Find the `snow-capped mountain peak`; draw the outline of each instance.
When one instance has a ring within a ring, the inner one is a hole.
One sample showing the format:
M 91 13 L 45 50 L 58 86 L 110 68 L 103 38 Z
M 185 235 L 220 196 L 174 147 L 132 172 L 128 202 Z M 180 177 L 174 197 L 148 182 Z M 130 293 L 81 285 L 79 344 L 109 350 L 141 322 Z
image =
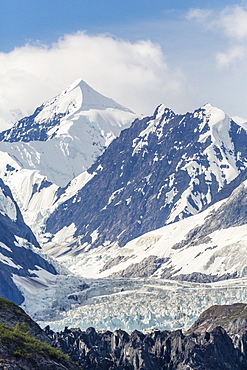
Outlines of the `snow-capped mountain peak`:
M 0 151 L 7 153 L 12 162 L 2 163 L 1 167 L 2 175 L 9 178 L 10 173 L 5 174 L 7 164 L 16 170 L 25 169 L 39 171 L 41 175 L 59 186 L 65 186 L 74 178 L 90 167 L 95 160 L 104 150 L 114 138 L 118 136 L 123 128 L 128 128 L 138 115 L 125 108 L 113 100 L 102 95 L 89 86 L 85 81 L 79 79 L 69 86 L 60 94 L 46 102 L 35 110 L 34 114 L 19 121 L 10 129 L 0 133 Z M 8 183 L 12 190 L 16 193 L 12 186 Z M 13 182 L 13 176 L 10 181 Z
M 81 109 L 83 110 L 98 109 L 103 110 L 108 108 L 119 109 L 124 111 L 131 112 L 129 109 L 124 107 L 113 100 L 113 99 L 106 97 L 95 90 L 91 87 L 82 79 L 76 81 L 71 85 L 68 88 L 69 92 L 79 88 L 81 92 L 82 96 L 82 102 Z
M 117 103 L 112 99 L 106 97 L 99 93 L 91 87 L 82 79 L 78 79 L 66 88 L 62 93 L 58 95 L 54 98 L 49 100 L 44 104 L 40 113 L 35 117 L 35 122 L 40 122 L 56 120 L 57 117 L 60 116 L 67 119 L 73 114 L 79 111 L 88 111 L 92 109 L 103 110 L 108 109 L 106 108 L 119 109 L 127 112 L 131 112 L 130 110 L 124 107 Z

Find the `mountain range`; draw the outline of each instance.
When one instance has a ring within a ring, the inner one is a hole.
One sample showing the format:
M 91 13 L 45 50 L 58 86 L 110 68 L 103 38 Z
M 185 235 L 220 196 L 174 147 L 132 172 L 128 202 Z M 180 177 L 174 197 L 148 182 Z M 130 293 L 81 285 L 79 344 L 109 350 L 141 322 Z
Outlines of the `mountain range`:
M 40 297 L 46 297 L 50 285 L 58 291 L 64 283 L 64 309 L 73 309 L 93 285 L 92 280 L 83 286 L 82 279 L 109 279 L 119 293 L 119 279 L 168 279 L 206 284 L 238 278 L 244 279 L 247 273 L 247 259 L 245 253 L 247 238 L 246 222 L 247 180 L 247 124 L 237 124 L 221 110 L 208 103 L 191 113 L 177 114 L 163 105 L 158 106 L 152 115 L 144 117 L 99 94 L 82 80 L 78 80 L 57 96 L 38 107 L 32 116 L 23 118 L 9 129 L 0 133 L 0 172 L 2 195 L 0 199 L 0 227 L 4 229 L 0 261 L 5 271 L 1 281 L 7 281 L 5 289 L 1 294 L 17 303 L 32 301 L 31 294 L 38 278 Z M 55 258 L 79 278 L 77 283 L 66 281 L 65 277 L 56 277 L 60 269 L 54 260 L 43 252 Z M 74 283 L 74 289 L 69 299 L 68 291 Z M 31 255 L 23 260 L 23 250 Z M 102 284 L 97 282 L 95 290 L 89 290 L 96 292 Z M 58 307 L 62 310 L 61 295 Z

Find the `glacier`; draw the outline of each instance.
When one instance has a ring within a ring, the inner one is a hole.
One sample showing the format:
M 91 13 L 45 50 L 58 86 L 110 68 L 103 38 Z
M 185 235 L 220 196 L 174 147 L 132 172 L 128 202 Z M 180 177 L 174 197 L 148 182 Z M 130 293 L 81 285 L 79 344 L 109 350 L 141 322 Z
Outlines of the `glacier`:
M 22 306 L 42 327 L 49 325 L 54 330 L 62 330 L 66 326 L 77 326 L 84 330 L 91 325 L 97 329 L 149 330 L 153 328 L 186 330 L 198 317 L 203 310 L 214 304 L 228 304 L 246 300 L 247 267 L 246 248 L 247 170 L 246 125 L 239 125 L 219 109 L 207 104 L 191 113 L 178 114 L 161 104 L 150 117 L 142 117 L 95 91 L 82 80 L 78 80 L 57 96 L 37 108 L 33 114 L 20 120 L 10 129 L 0 132 L 0 176 L 12 191 L 13 197 L 0 190 L 0 217 L 15 225 L 21 211 L 25 221 L 35 234 L 30 241 L 17 233 L 11 235 L 13 246 L 1 241 L 0 263 L 7 271 L 11 271 L 11 281 L 18 289 L 18 299 L 25 298 Z M 20 274 L 22 254 L 33 256 L 24 273 Z M 40 251 L 37 239 L 42 247 Z
M 162 330 L 188 329 L 199 316 L 203 310 L 214 304 L 229 304 L 239 302 L 246 302 L 247 294 L 247 282 L 246 278 L 230 280 L 205 284 L 156 279 L 78 279 L 78 277 L 57 275 L 52 277 L 48 286 L 43 286 L 36 287 L 23 281 L 19 278 L 20 287 L 25 296 L 25 300 L 22 306 L 32 318 L 36 320 L 42 328 L 48 325 L 55 331 L 63 330 L 65 326 L 72 327 L 79 327 L 83 330 L 89 327 L 93 327 L 99 330 L 114 330 L 120 328 L 129 332 L 135 330 L 149 330 L 155 328 Z

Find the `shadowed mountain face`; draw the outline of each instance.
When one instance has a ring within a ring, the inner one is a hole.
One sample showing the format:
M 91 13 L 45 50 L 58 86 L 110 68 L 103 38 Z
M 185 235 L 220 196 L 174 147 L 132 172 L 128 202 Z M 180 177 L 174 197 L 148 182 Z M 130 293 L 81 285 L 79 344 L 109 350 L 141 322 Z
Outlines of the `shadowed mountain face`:
M 47 231 L 53 235 L 65 227 L 73 225 L 75 229 L 74 236 L 80 240 L 79 245 L 80 249 L 105 245 L 115 242 L 122 246 L 131 240 L 149 231 L 198 213 L 212 203 L 220 191 L 229 184 L 246 168 L 247 158 L 247 149 L 245 143 L 247 139 L 246 131 L 235 123 L 221 111 L 207 104 L 193 113 L 178 115 L 163 106 L 158 107 L 153 117 L 147 117 L 141 120 L 136 120 L 129 129 L 123 131 L 118 138 L 113 141 L 103 154 L 88 171 L 93 177 L 76 195 L 65 202 L 51 215 L 47 222 Z M 77 255 L 76 243 L 71 243 L 73 249 Z
M 35 284 L 35 278 L 39 276 L 39 271 L 44 270 L 49 273 L 56 274 L 55 268 L 35 252 L 35 248 L 40 248 L 40 247 L 34 235 L 29 227 L 24 222 L 19 209 L 8 187 L 7 187 L 0 178 L 0 296 L 2 296 L 13 301 L 18 304 L 22 303 L 24 298 L 20 290 L 15 283 L 15 276 L 29 279 L 31 281 Z

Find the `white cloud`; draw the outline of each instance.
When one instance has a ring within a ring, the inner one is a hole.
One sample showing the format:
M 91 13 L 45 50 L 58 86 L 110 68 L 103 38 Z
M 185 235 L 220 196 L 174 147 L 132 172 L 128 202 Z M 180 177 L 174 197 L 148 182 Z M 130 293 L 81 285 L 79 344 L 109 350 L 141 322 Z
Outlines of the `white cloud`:
M 0 53 L 0 117 L 9 120 L 10 116 L 9 112 L 13 112 L 17 117 L 22 111 L 22 115 L 30 114 L 36 107 L 48 99 L 59 93 L 68 85 L 78 78 L 82 78 L 95 89 L 124 105 L 136 111 L 151 114 L 157 105 L 164 102 L 168 104 L 179 95 L 183 85 L 183 76 L 181 72 L 174 70 L 168 66 L 160 46 L 148 41 L 141 41 L 133 43 L 127 41 L 116 39 L 108 35 L 89 36 L 82 31 L 72 35 L 66 35 L 50 47 L 43 45 L 27 45 L 15 49 L 8 53 Z
M 244 47 L 240 46 L 234 46 L 223 53 L 223 52 L 219 52 L 216 54 L 216 58 L 217 66 L 220 68 L 229 66 L 231 64 L 236 61 L 239 61 L 239 59 L 243 59 L 245 55 L 245 51 Z
M 195 8 L 191 8 L 186 15 L 186 19 L 191 20 L 195 19 L 196 20 L 202 22 L 202 21 L 205 22 L 209 17 L 212 13 L 212 10 L 206 9 Z
M 201 24 L 206 30 L 210 30 L 223 36 L 226 41 L 226 50 L 221 50 L 215 53 L 215 58 L 217 67 L 222 68 L 229 67 L 239 61 L 243 61 L 247 54 L 247 47 L 246 43 L 247 37 L 247 12 L 246 8 L 239 6 L 228 6 L 220 11 L 215 11 L 207 9 L 191 9 L 186 15 L 187 20 L 195 20 Z
M 247 10 L 244 8 L 240 6 L 233 6 L 225 8 L 223 11 L 220 12 L 218 23 L 218 27 L 220 27 L 224 32 L 227 37 L 231 38 L 235 38 L 239 40 L 246 39 L 247 37 Z
M 193 8 L 188 11 L 186 15 L 186 19 L 190 20 L 194 20 L 203 24 L 205 28 L 217 31 L 218 30 L 222 31 L 224 35 L 230 38 L 234 38 L 240 40 L 247 38 L 247 11 L 244 7 L 238 6 L 228 6 L 220 11 L 214 11 L 210 9 Z

